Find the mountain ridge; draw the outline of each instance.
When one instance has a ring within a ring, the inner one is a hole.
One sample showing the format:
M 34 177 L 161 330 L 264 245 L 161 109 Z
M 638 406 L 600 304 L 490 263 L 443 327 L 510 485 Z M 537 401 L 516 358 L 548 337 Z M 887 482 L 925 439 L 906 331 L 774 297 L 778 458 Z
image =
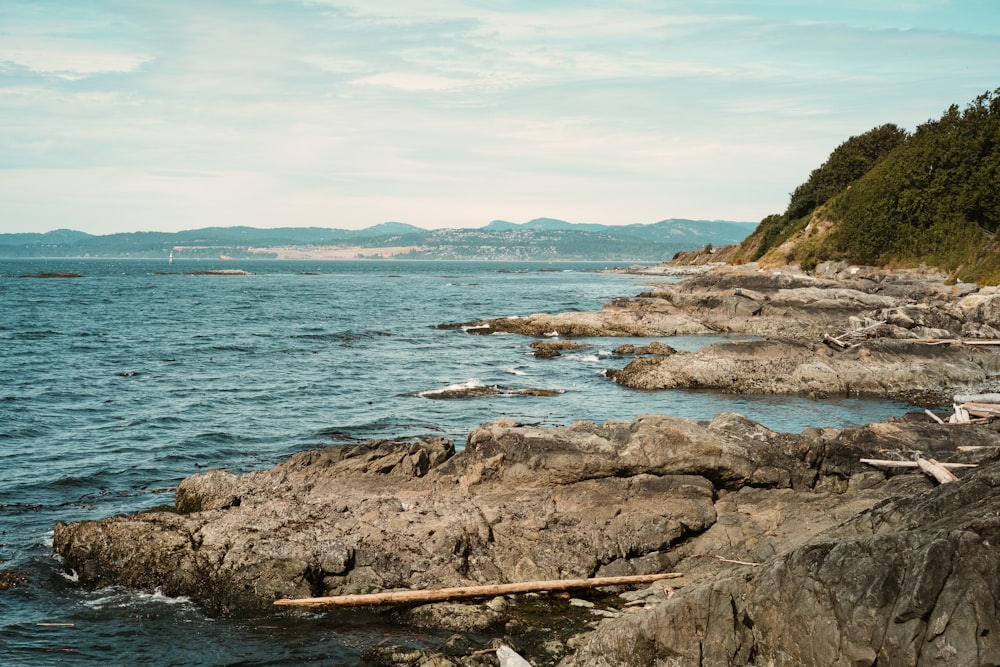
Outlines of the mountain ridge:
M 65 229 L 41 233 L 0 234 L 0 257 L 80 256 L 85 257 L 161 257 L 171 252 L 180 257 L 303 257 L 353 258 L 400 257 L 414 259 L 611 260 L 645 262 L 663 262 L 680 251 L 739 242 L 754 230 L 757 223 L 711 220 L 667 219 L 653 223 L 616 226 L 574 222 L 542 217 L 520 224 L 497 219 L 481 228 L 427 230 L 402 222 L 386 222 L 360 230 L 313 227 L 260 228 L 244 226 L 210 227 L 172 232 L 143 231 L 96 235 Z

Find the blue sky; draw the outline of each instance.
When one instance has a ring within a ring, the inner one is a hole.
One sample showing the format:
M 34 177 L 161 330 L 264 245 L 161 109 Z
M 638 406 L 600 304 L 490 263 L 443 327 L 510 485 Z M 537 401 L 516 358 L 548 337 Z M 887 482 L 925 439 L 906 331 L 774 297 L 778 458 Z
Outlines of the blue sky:
M 844 0 L 836 3 L 726 0 L 583 2 L 551 1 L 339 0 L 0 0 L 0 233 L 74 228 L 96 234 L 143 230 L 170 231 L 208 226 L 314 226 L 356 229 L 392 220 L 426 227 L 479 227 L 496 218 L 519 222 L 542 216 L 604 224 L 649 223 L 672 217 L 753 221 L 786 208 L 789 193 L 844 140 L 888 121 L 909 129 L 1000 85 L 1000 0 Z

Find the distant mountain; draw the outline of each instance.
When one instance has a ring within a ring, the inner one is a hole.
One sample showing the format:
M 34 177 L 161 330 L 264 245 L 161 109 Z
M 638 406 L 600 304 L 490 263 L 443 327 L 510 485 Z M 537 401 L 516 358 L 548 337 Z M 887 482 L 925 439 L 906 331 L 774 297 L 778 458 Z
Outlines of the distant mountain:
M 157 232 L 134 232 L 96 236 L 69 230 L 59 230 L 42 234 L 0 234 L 0 257 L 65 256 L 90 257 L 164 257 L 171 252 L 180 258 L 237 257 L 402 257 L 416 259 L 561 260 L 656 262 L 667 260 L 679 251 L 705 248 L 706 244 L 725 245 L 740 242 L 754 230 L 756 223 L 670 219 L 651 224 L 616 226 L 574 223 L 550 218 L 538 218 L 522 224 L 496 220 L 480 228 L 426 230 L 401 222 L 387 222 L 361 230 L 289 227 L 264 229 L 243 226 L 202 228 L 173 233 Z

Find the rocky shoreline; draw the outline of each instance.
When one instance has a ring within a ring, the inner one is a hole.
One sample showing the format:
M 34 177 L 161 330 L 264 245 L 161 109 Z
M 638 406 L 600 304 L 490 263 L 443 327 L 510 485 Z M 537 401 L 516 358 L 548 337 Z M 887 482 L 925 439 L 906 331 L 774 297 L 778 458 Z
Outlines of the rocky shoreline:
M 551 429 L 498 420 L 471 431 L 461 452 L 445 439 L 381 441 L 300 452 L 272 469 L 240 475 L 214 470 L 188 478 L 178 486 L 174 505 L 125 517 L 56 525 L 53 546 L 85 586 L 119 585 L 191 597 L 218 614 L 291 613 L 273 608 L 275 599 L 570 578 L 680 572 L 682 577 L 635 590 L 615 589 L 562 601 L 536 596 L 391 608 L 378 612 L 402 623 L 450 629 L 457 634 L 435 650 L 380 646 L 367 658 L 371 664 L 496 665 L 496 655 L 483 652 L 490 638 L 504 639 L 535 665 L 1000 664 L 1000 421 L 942 425 L 918 411 L 901 418 L 851 429 L 808 429 L 800 434 L 776 433 L 739 415 L 724 413 L 707 423 L 649 414 L 628 422 L 583 422 Z M 611 373 L 615 382 L 648 389 L 682 386 L 736 392 L 887 396 L 943 402 L 953 393 L 995 391 L 1000 377 L 1000 348 L 968 342 L 998 339 L 1000 292 L 944 284 L 939 276 L 826 266 L 815 276 L 717 267 L 607 305 L 598 313 L 568 313 L 450 325 L 472 334 L 506 331 L 533 336 L 669 336 L 680 332 L 753 335 L 686 354 L 658 344 L 622 351 L 638 358 Z M 919 472 L 872 467 L 862 457 L 911 461 L 917 457 L 979 465 L 956 470 L 959 482 L 941 485 Z M 555 357 L 563 345 L 534 346 Z

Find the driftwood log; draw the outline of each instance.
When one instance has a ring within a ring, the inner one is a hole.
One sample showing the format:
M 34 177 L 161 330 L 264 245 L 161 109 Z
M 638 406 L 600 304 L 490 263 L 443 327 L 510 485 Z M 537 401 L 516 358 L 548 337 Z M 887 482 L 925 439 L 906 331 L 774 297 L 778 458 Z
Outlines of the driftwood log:
M 643 584 L 665 579 L 682 577 L 682 573 L 661 573 L 657 574 L 591 578 L 587 579 L 555 580 L 485 585 L 439 589 L 392 591 L 377 593 L 291 599 L 279 599 L 273 603 L 280 606 L 317 607 L 339 607 L 372 606 L 388 604 L 421 604 L 482 597 L 492 597 L 510 594 L 550 591 L 548 592 L 597 588 L 607 586 Z
M 861 458 L 860 462 L 879 467 L 914 467 L 919 468 L 927 475 L 932 477 L 942 484 L 959 480 L 948 468 L 966 468 L 977 467 L 977 464 L 955 463 L 941 463 L 933 459 L 919 458 L 915 461 L 904 461 L 873 459 Z
M 942 484 L 958 481 L 958 478 L 945 467 L 934 459 L 928 459 L 918 458 L 917 463 L 921 470 Z
M 860 458 L 860 462 L 879 467 L 900 468 L 904 467 L 911 468 L 915 468 L 920 467 L 918 461 L 888 460 L 878 459 Z M 968 468 L 977 467 L 979 464 L 967 463 L 955 463 L 948 462 L 937 464 L 945 468 Z

